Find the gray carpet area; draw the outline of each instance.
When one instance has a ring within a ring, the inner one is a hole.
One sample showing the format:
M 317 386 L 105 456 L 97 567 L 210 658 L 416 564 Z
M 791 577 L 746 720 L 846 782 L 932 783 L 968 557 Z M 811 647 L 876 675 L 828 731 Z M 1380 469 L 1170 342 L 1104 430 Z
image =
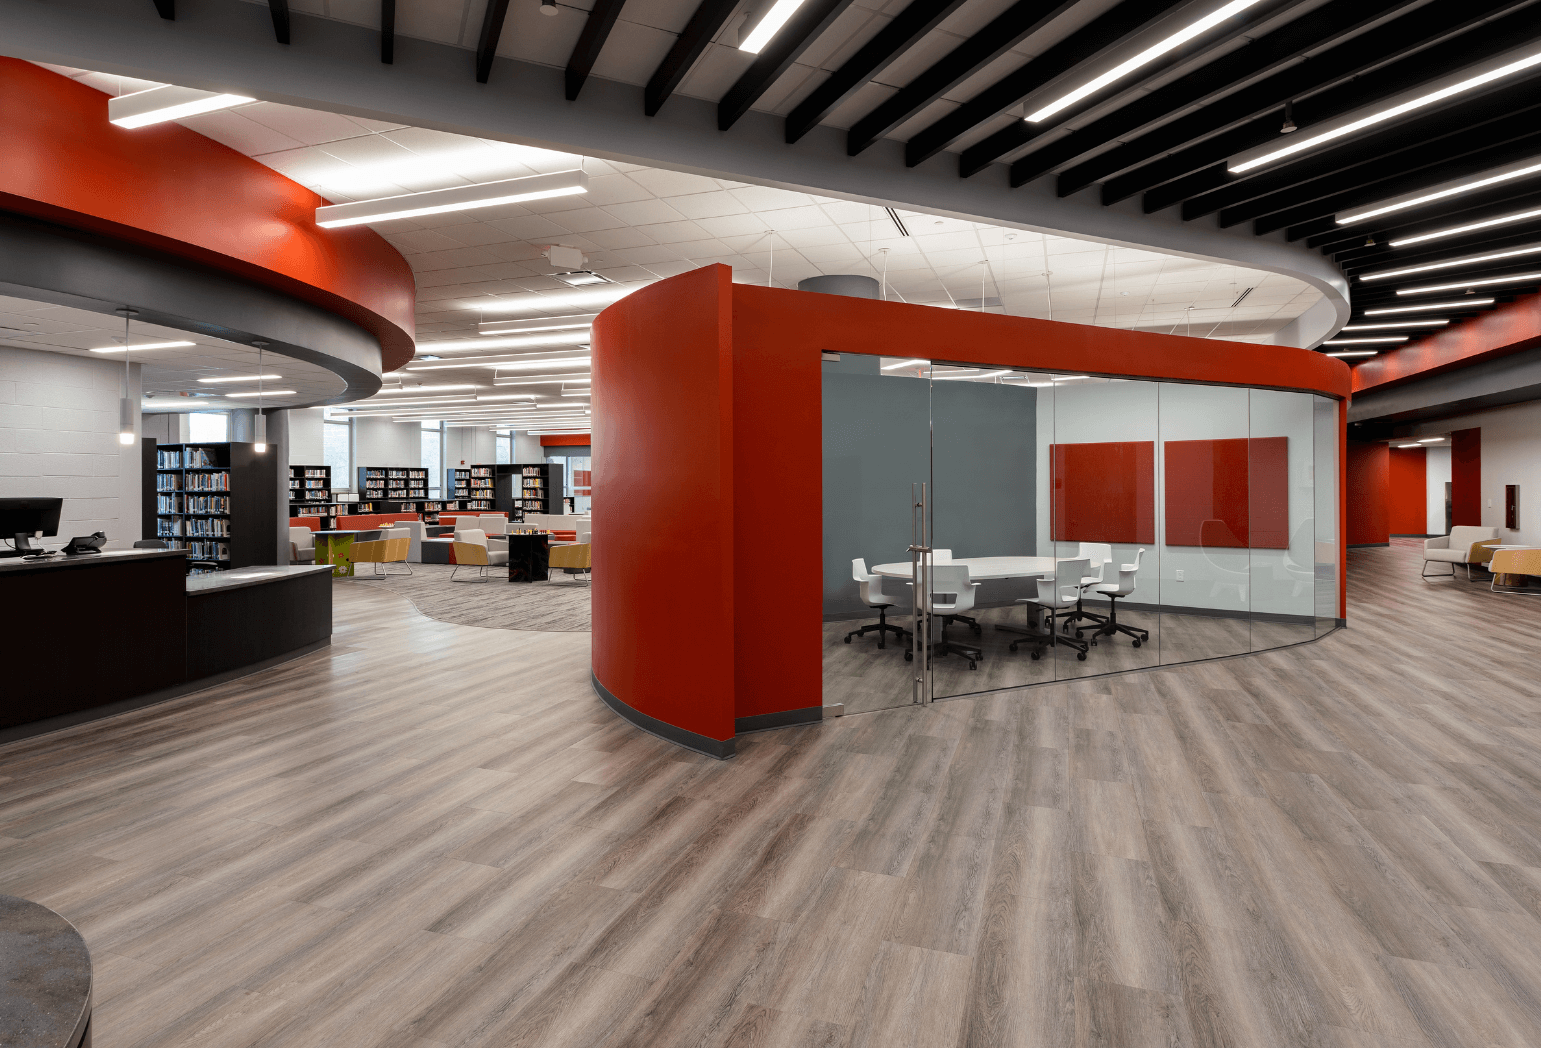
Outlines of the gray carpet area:
M 573 577 L 554 572 L 550 581 L 533 583 L 509 583 L 502 569 L 492 569 L 490 582 L 466 581 L 474 578 L 473 569 L 461 569 L 459 580 L 451 582 L 452 565 L 412 564 L 413 576 L 393 574 L 385 579 L 368 577 L 366 566 L 356 578 L 336 581 L 389 590 L 409 599 L 423 614 L 438 620 L 463 625 L 514 630 L 550 632 L 590 632 L 590 583 L 573 581 Z

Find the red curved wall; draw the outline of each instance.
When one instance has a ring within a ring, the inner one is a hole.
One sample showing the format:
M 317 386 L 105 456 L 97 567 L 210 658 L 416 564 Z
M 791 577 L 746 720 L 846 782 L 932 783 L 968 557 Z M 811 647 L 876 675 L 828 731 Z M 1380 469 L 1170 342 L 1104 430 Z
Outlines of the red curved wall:
M 309 302 L 358 324 L 380 339 L 385 372 L 404 365 L 413 354 L 415 284 L 409 265 L 384 238 L 364 227 L 330 230 L 315 226 L 314 209 L 326 200 L 252 159 L 172 122 L 128 131 L 107 122 L 107 95 L 62 75 L 17 59 L 0 58 L 0 208 L 125 241 L 215 268 Z
M 1350 370 L 1340 361 L 1306 350 L 1246 345 L 734 284 L 728 267 L 714 264 L 652 285 L 603 310 L 593 327 L 594 473 L 594 554 L 592 664 L 598 681 L 634 710 L 713 740 L 732 739 L 735 720 L 821 705 L 821 587 L 822 543 L 821 350 L 1277 388 L 1348 397 Z

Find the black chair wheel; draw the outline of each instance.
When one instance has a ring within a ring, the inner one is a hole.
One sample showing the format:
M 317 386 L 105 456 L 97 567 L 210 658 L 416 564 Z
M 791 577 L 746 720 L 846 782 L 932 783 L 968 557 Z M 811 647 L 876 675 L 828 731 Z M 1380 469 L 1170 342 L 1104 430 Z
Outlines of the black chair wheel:
M 844 639 L 844 643 L 851 644 L 851 636 L 847 635 Z
M 977 666 L 972 660 L 969 664 L 970 671 L 977 670 Z
M 1078 661 L 1085 661 L 1087 657 L 1087 652 L 1078 652 L 1077 657 Z
M 1141 641 L 1137 638 L 1135 638 L 1132 643 L 1134 648 L 1139 648 L 1141 645 Z
M 1070 632 L 1071 626 L 1070 622 L 1065 622 L 1062 627 L 1062 632 L 1067 634 Z
M 1031 659 L 1035 661 L 1039 660 L 1041 657 L 1041 651 L 1035 649 L 1031 654 Z
M 907 650 L 904 657 L 906 661 L 913 661 L 913 652 Z

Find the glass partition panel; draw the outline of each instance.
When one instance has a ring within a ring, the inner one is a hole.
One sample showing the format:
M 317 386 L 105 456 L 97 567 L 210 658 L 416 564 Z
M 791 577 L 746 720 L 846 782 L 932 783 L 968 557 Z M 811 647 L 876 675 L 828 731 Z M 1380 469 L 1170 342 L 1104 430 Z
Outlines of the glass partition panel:
M 1248 389 L 1194 384 L 1159 383 L 1159 434 L 1158 445 L 1161 631 L 1160 662 L 1168 665 L 1250 651 L 1250 559 L 1247 546 L 1249 401 Z
M 905 659 L 912 620 L 911 589 L 908 580 L 912 534 L 911 488 L 930 481 L 929 362 L 845 354 L 822 364 L 823 511 L 823 672 L 825 705 L 843 703 L 848 713 L 864 712 L 913 702 L 912 663 Z
M 1315 638 L 1313 549 L 1315 508 L 1313 492 L 1314 442 L 1313 398 L 1310 394 L 1254 389 L 1250 391 L 1250 436 L 1248 444 L 1248 540 L 1251 582 L 1251 650 L 1264 650 Z
M 1035 656 L 1042 645 L 1027 639 L 1039 632 L 1035 605 L 1028 602 L 1038 594 L 1034 570 L 1052 570 L 1052 561 L 1038 562 L 1042 443 L 1052 431 L 1052 399 L 1046 378 L 995 368 L 937 364 L 931 374 L 932 446 L 932 530 L 934 590 L 938 593 L 933 622 L 932 694 L 935 699 L 1053 680 L 1053 661 Z
M 1157 664 L 1160 657 L 1159 585 L 1161 560 L 1157 544 L 1157 489 L 1158 389 L 1155 382 L 1053 375 L 1054 423 L 1049 459 L 1047 534 L 1057 563 L 1056 574 L 1059 599 L 1054 650 L 1056 676 L 1062 679 L 1134 669 Z
M 1342 569 L 1339 559 L 1339 444 L 1339 402 L 1323 396 L 1313 396 L 1314 438 L 1314 551 L 1312 556 L 1315 597 L 1315 626 L 1318 637 L 1334 628 L 1339 617 L 1339 573 Z

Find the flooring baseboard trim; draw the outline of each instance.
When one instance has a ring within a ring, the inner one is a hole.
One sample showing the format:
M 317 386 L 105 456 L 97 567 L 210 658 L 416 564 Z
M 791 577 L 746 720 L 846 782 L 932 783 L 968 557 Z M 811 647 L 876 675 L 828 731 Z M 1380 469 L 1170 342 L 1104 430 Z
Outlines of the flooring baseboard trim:
M 0 745 L 64 730 L 82 724 L 123 714 L 185 697 L 305 656 L 330 646 L 332 640 L 328 637 L 254 663 L 146 694 L 91 708 L 6 728 L 0 731 Z
M 821 722 L 824 716 L 824 706 L 810 707 L 739 718 L 735 720 L 735 734 L 742 734 L 807 723 Z
M 595 692 L 613 711 L 633 725 L 664 740 L 720 760 L 731 759 L 736 753 L 736 739 L 718 740 L 675 726 L 634 709 L 617 697 L 602 684 L 591 669 L 591 684 Z

